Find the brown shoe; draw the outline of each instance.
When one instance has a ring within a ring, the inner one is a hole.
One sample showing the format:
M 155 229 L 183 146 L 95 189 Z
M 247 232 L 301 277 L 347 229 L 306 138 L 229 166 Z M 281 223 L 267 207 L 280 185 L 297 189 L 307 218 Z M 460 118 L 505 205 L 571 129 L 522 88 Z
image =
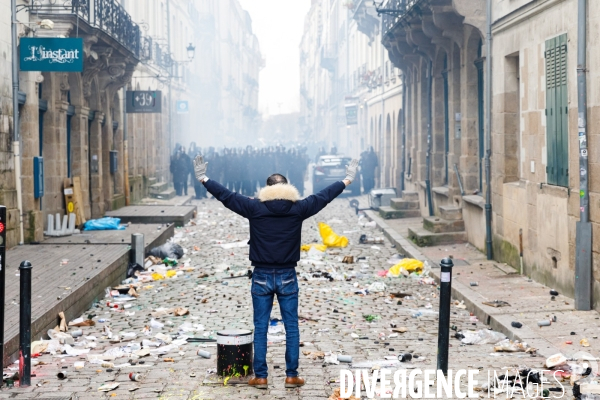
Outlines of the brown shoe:
M 267 378 L 252 378 L 248 383 L 248 385 L 254 387 L 258 389 L 267 389 L 268 387 L 268 382 Z
M 303 386 L 305 384 L 305 380 L 303 378 L 297 377 L 287 377 L 285 381 L 285 388 L 294 388 Z

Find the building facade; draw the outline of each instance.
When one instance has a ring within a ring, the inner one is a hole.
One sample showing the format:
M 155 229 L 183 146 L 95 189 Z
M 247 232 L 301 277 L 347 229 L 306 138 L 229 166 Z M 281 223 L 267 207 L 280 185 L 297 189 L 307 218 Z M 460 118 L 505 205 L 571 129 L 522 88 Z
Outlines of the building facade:
M 328 1 L 314 0 L 305 21 L 305 30 L 300 47 L 301 63 L 301 126 L 307 141 L 320 144 L 328 150 L 333 147 L 346 154 L 356 156 L 371 146 L 379 156 L 380 166 L 377 180 L 381 186 L 401 189 L 401 149 L 400 134 L 403 103 L 402 77 L 399 69 L 393 66 L 381 41 L 381 22 L 371 1 Z
M 519 269 L 520 243 L 523 248 L 523 273 L 570 296 L 575 296 L 575 270 L 579 236 L 576 226 L 588 206 L 580 206 L 580 198 L 587 195 L 580 187 L 580 179 L 585 176 L 589 183 L 589 210 L 593 231 L 592 253 L 594 306 L 600 308 L 599 253 L 597 200 L 598 194 L 596 135 L 598 96 L 594 89 L 598 81 L 594 70 L 599 61 L 595 53 L 598 25 L 591 22 L 599 10 L 596 2 L 588 2 L 587 21 L 588 87 L 587 110 L 589 116 L 587 130 L 581 128 L 577 85 L 578 5 L 577 0 L 511 1 L 492 0 L 492 61 L 486 53 L 486 2 L 482 0 L 389 0 L 383 4 L 383 42 L 393 64 L 404 72 L 406 79 L 405 141 L 407 154 L 404 188 L 418 196 L 424 228 L 409 231 L 410 238 L 420 244 L 438 244 L 448 240 L 466 240 L 485 252 L 490 241 L 493 258 Z M 487 111 L 485 95 L 487 85 L 486 66 L 491 61 L 491 112 Z M 486 179 L 486 157 L 489 153 L 491 180 Z M 490 207 L 491 214 L 488 237 L 485 213 Z M 589 161 L 589 168 L 580 167 L 580 158 Z M 492 125 L 488 137 L 486 130 L 487 117 Z M 491 197 L 484 196 L 489 186 Z
M 89 1 L 43 0 L 34 2 L 17 0 L 18 50 L 23 37 L 50 38 L 83 38 L 83 72 L 19 72 L 19 117 L 20 137 L 13 143 L 11 60 L 10 1 L 2 2 L 4 23 L 0 25 L 0 44 L 7 55 L 0 64 L 2 90 L 0 132 L 4 139 L 0 148 L 1 173 L 0 202 L 8 207 L 7 230 L 8 246 L 42 240 L 49 216 L 66 214 L 64 189 L 74 184 L 80 195 L 78 203 L 86 219 L 101 218 L 105 212 L 138 202 L 150 195 L 171 195 L 169 164 L 176 144 L 187 146 L 192 142 L 207 148 L 214 139 L 230 132 L 234 141 L 258 130 L 258 74 L 262 63 L 257 38 L 252 34 L 251 19 L 235 0 L 227 4 L 213 0 L 194 1 L 188 0 L 103 0 Z M 154 91 L 163 104 L 160 112 L 149 114 L 126 113 L 126 94 L 127 90 Z M 33 163 L 43 159 L 43 178 L 39 179 Z M 15 150 L 20 157 L 20 176 L 15 168 Z M 220 39 L 227 36 L 232 46 L 221 46 Z M 222 79 L 223 70 L 232 78 L 230 84 Z M 35 190 L 37 182 L 45 188 L 43 194 Z M 44 20 L 50 20 L 54 24 L 40 24 Z M 222 15 L 234 15 L 221 20 Z M 22 236 L 19 216 L 22 216 Z

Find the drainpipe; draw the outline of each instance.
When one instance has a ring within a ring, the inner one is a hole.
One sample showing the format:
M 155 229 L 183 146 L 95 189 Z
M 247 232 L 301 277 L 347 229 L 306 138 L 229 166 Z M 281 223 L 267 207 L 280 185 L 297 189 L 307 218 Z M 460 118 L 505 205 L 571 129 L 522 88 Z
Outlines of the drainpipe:
M 589 220 L 589 179 L 587 137 L 587 62 L 586 58 L 587 44 L 587 5 L 586 0 L 578 0 L 578 63 L 577 67 L 578 97 L 579 158 L 580 176 L 580 220 L 576 224 L 576 254 L 575 277 L 575 309 L 587 311 L 592 309 L 592 226 Z
M 127 135 L 128 127 L 127 123 L 126 98 L 126 93 L 128 87 L 124 86 L 122 92 L 123 100 L 123 139 L 124 179 L 124 190 L 126 203 L 126 207 L 130 205 L 130 195 L 129 174 L 128 151 L 128 133 Z
M 431 59 L 428 63 L 427 72 L 427 121 L 427 139 L 426 162 L 426 193 L 428 205 L 429 216 L 434 216 L 434 211 L 432 202 L 431 177 L 431 167 L 432 133 L 432 63 Z
M 384 187 L 384 173 L 383 169 L 386 159 L 384 156 L 384 148 L 383 141 L 385 136 L 384 131 L 386 128 L 386 124 L 387 120 L 385 114 L 385 101 L 384 97 L 385 93 L 385 50 L 384 52 L 385 47 L 381 45 L 381 85 L 382 89 L 381 92 L 381 108 L 382 112 L 381 125 L 379 135 L 379 163 L 378 161 L 379 169 L 379 187 L 382 188 Z M 383 40 L 384 25 L 383 24 L 383 17 L 380 20 L 380 31 Z
M 21 173 L 20 135 L 19 112 L 18 96 L 19 88 L 18 56 L 17 39 L 18 41 L 17 30 L 16 0 L 11 0 L 11 18 L 12 62 L 13 116 L 13 149 L 15 177 L 15 187 L 17 194 L 17 205 L 19 221 L 19 245 L 24 244 L 23 209 L 22 200 Z
M 485 88 L 485 105 L 487 109 L 486 134 L 486 152 L 485 159 L 486 181 L 486 195 L 485 212 L 486 234 L 486 252 L 488 261 L 493 259 L 492 232 L 492 216 L 491 161 L 491 140 L 492 118 L 492 0 L 487 0 L 487 26 L 486 49 L 486 78 L 487 82 Z
M 401 144 L 401 159 L 402 165 L 400 187 L 401 192 L 399 193 L 402 195 L 405 189 L 406 160 L 406 126 L 407 104 L 406 76 L 406 74 L 403 70 L 402 79 L 403 100 L 402 105 L 403 109 L 402 116 L 403 120 L 402 121 Z
M 169 157 L 174 156 L 173 151 L 174 151 L 173 134 L 172 129 L 173 125 L 172 118 L 173 120 L 172 109 L 172 83 L 173 67 L 171 63 L 170 67 L 170 74 L 168 87 L 169 91 L 168 96 L 168 107 L 169 119 L 168 123 L 169 127 Z M 171 27 L 170 0 L 166 0 L 167 26 L 167 43 L 169 56 L 171 56 Z

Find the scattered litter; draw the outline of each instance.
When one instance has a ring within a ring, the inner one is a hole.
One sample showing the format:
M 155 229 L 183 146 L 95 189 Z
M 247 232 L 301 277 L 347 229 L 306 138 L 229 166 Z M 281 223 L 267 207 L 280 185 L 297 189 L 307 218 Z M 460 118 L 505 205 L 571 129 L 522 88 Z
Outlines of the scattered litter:
M 319 231 L 323 241 L 323 244 L 329 247 L 346 247 L 348 244 L 348 238 L 344 236 L 340 236 L 335 233 L 330 226 L 320 221 L 319 226 Z
M 98 388 L 98 391 L 103 392 L 108 392 L 116 389 L 121 384 L 114 382 L 116 383 L 108 383 L 103 385 Z
M 500 300 L 496 300 L 492 301 L 487 301 L 482 303 L 482 304 L 497 308 L 502 307 L 509 307 L 510 305 L 508 302 Z
M 124 225 L 120 225 L 120 219 L 111 217 L 106 217 L 94 220 L 89 220 L 84 223 L 84 231 L 105 230 L 124 230 L 126 229 Z
M 512 323 L 511 321 L 511 326 L 515 328 L 521 328 L 523 326 L 522 323 L 514 321 Z
M 167 258 L 174 259 L 179 259 L 183 257 L 184 253 L 183 248 L 178 244 L 169 242 L 159 246 L 151 249 L 149 254 L 162 260 Z
M 537 350 L 528 347 L 526 343 L 522 342 L 515 341 L 515 342 L 508 340 L 510 339 L 506 339 L 497 343 L 494 347 L 494 352 L 524 352 L 533 353 Z
M 420 275 L 423 271 L 424 264 L 420 261 L 415 259 L 411 259 L 405 258 L 395 265 L 388 270 L 388 275 L 395 277 L 397 277 L 404 273 L 409 274 L 413 272 Z
M 462 335 L 461 343 L 469 345 L 484 344 L 496 344 L 503 340 L 507 337 L 502 333 L 486 329 L 482 329 L 477 331 L 462 331 L 458 334 Z

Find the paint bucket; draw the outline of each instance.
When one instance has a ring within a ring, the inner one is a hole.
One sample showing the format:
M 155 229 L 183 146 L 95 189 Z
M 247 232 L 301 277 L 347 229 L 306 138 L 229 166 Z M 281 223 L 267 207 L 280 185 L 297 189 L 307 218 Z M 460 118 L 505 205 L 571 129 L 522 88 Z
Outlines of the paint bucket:
M 217 375 L 225 377 L 238 376 L 245 377 L 253 374 L 253 331 L 244 329 L 230 329 L 217 332 Z

